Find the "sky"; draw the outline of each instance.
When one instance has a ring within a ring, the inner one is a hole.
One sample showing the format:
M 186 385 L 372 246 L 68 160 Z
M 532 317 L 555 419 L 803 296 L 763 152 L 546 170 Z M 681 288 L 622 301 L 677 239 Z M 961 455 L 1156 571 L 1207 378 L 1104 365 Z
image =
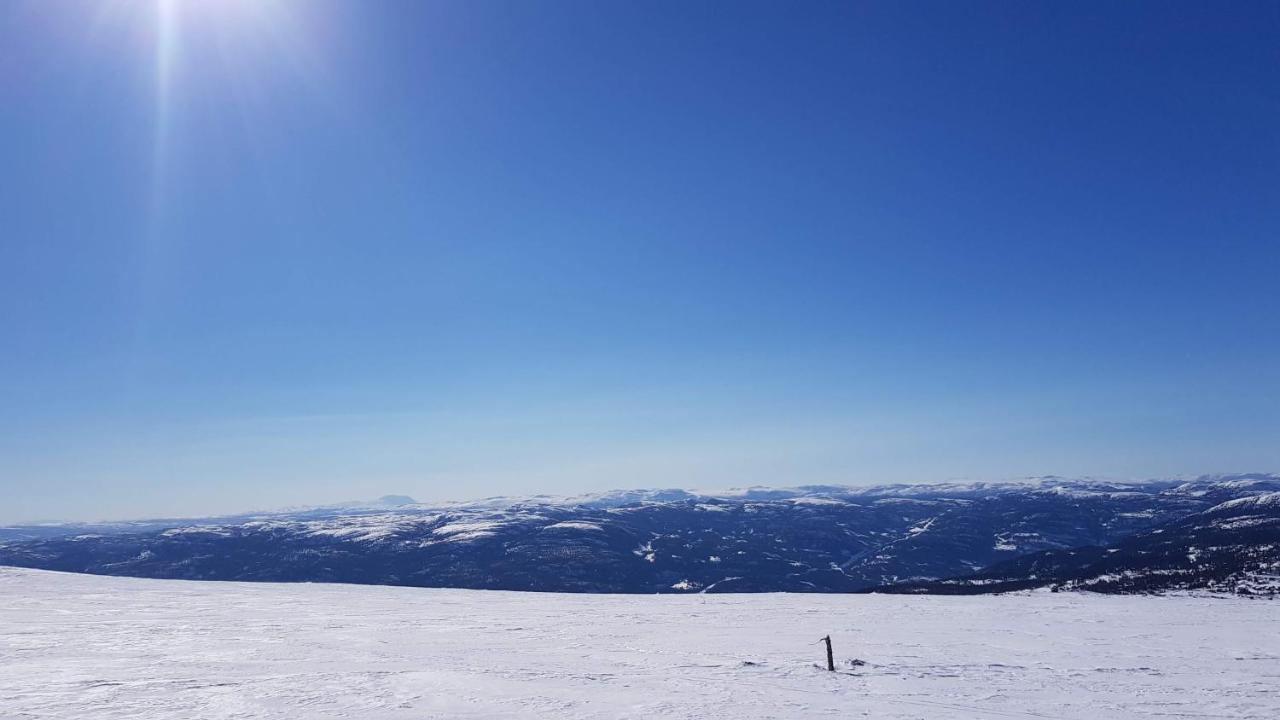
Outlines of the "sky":
M 1280 9 L 1274 2 L 590 2 L 190 0 L 8 0 L 0 14 L 0 522 L 205 514 L 406 494 L 424 501 L 630 488 L 996 480 L 1048 474 L 1132 479 L 1280 469 Z

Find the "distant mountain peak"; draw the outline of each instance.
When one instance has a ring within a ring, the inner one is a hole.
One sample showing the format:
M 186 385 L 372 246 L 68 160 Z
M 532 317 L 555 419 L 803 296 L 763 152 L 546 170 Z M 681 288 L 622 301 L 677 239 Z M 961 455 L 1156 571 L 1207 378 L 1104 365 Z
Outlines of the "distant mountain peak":
M 373 503 L 377 505 L 398 507 L 400 506 L 419 504 L 416 500 L 410 496 L 404 495 L 388 494 L 380 497 Z

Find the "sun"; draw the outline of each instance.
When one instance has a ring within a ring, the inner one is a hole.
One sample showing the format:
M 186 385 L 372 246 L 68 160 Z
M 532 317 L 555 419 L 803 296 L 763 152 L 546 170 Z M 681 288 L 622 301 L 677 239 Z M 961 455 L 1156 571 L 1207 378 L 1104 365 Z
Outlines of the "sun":
M 184 99 L 213 92 L 229 97 L 229 104 L 241 109 L 252 106 L 254 99 L 270 92 L 266 88 L 283 81 L 313 88 L 324 86 L 305 16 L 315 14 L 315 4 L 285 0 L 149 0 L 142 2 L 119 0 L 102 0 L 110 5 L 114 13 L 123 14 L 150 46 L 137 59 L 150 65 L 152 108 L 151 176 L 158 205 L 173 145 L 179 141 L 176 130 Z
M 137 170 L 139 205 L 144 209 L 136 239 L 138 336 L 144 335 L 152 312 L 163 306 L 162 289 L 172 273 L 173 259 L 185 238 L 175 225 L 185 202 L 183 178 L 198 174 L 200 166 L 189 150 L 210 148 L 210 143 L 231 140 L 244 147 L 258 148 L 270 142 L 266 132 L 280 103 L 315 99 L 315 107 L 336 108 L 317 32 L 335 12 L 331 5 L 300 0 L 81 0 L 73 4 L 42 3 L 37 11 L 77 29 L 75 40 L 82 43 L 80 58 L 97 65 L 80 69 L 89 78 L 108 68 L 126 91 L 119 96 L 136 125 L 137 153 L 131 159 Z

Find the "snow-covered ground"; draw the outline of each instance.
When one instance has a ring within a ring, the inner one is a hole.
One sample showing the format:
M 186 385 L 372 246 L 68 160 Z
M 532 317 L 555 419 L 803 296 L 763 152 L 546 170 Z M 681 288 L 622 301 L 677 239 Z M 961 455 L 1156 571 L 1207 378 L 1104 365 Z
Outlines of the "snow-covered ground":
M 0 568 L 0 718 L 182 718 L 405 719 L 499 717 L 614 718 L 805 718 L 819 716 L 890 718 L 1280 718 L 1280 602 L 1234 598 L 1108 596 L 1042 593 L 989 597 L 782 595 L 617 596 L 533 594 L 363 586 L 208 583 L 85 576 Z M 824 650 L 814 641 L 831 633 L 841 673 L 818 668 Z M 868 664 L 851 669 L 854 656 Z

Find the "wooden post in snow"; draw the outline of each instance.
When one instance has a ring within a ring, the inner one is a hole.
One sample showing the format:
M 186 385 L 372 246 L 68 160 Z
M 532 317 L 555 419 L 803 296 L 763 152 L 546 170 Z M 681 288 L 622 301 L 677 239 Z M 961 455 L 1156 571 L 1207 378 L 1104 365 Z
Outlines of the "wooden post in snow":
M 828 670 L 834 672 L 835 670 L 832 645 L 830 637 L 829 635 L 824 637 L 821 641 L 824 641 L 826 645 L 826 651 Z

